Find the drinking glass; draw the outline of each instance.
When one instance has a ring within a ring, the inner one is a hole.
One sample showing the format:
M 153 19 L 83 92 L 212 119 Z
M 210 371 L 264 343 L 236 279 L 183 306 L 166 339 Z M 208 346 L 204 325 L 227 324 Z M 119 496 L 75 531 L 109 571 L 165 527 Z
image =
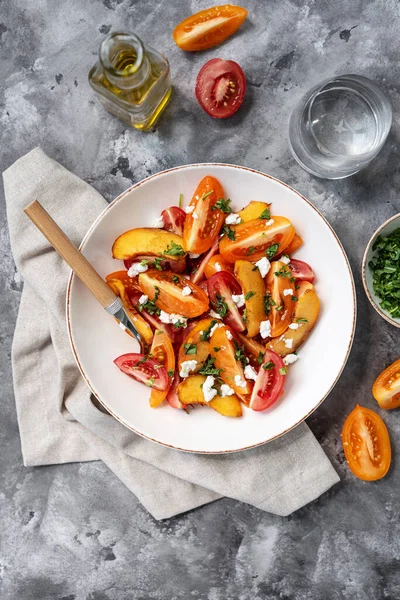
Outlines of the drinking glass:
M 363 168 L 378 154 L 386 139 L 392 123 L 392 110 L 389 101 L 375 83 L 362 76 L 349 74 L 335 77 L 324 81 L 309 91 L 301 100 L 292 113 L 289 125 L 289 144 L 295 159 L 308 172 L 318 177 L 329 179 L 340 179 L 355 174 Z

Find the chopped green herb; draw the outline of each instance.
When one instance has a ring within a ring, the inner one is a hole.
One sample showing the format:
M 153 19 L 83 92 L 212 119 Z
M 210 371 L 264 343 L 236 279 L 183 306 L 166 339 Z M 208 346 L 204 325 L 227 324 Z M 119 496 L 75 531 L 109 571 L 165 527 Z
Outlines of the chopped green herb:
M 278 305 L 280 306 L 276 306 L 275 310 L 277 311 L 281 311 L 283 309 L 283 305 Z
M 179 284 L 180 282 L 180 280 L 178 276 L 177 275 L 173 275 L 172 280 L 173 283 L 175 283 Z
M 183 194 L 181 194 L 180 193 L 179 198 L 178 204 L 179 208 L 182 208 Z
M 157 334 L 163 334 L 164 332 L 163 330 L 159 329 L 160 330 L 156 330 L 155 333 L 155 334 L 159 335 Z
M 266 363 L 262 365 L 262 368 L 265 370 L 271 370 L 275 367 L 275 363 L 271 361 L 267 361 Z
M 221 369 L 217 369 L 214 365 L 215 361 L 215 357 L 209 357 L 206 362 L 203 366 L 201 370 L 198 371 L 200 375 L 209 376 L 207 375 L 219 376 L 221 371 Z
M 221 198 L 216 201 L 215 205 L 212 206 L 212 210 L 214 210 L 218 209 L 227 214 L 228 214 L 232 213 L 232 209 L 230 206 L 231 199 L 226 199 L 226 200 Z
M 242 315 L 242 319 L 244 323 L 247 323 L 247 310 L 246 307 L 243 311 Z
M 145 382 L 146 385 L 150 387 L 154 384 L 155 380 L 155 378 L 153 375 L 152 378 L 151 376 L 147 382 Z
M 175 377 L 174 376 L 174 370 L 172 369 L 170 370 L 168 370 L 168 376 L 171 378 Z
M 292 296 L 292 300 L 293 302 L 297 302 L 298 301 L 298 297 L 294 296 Z
M 186 321 L 177 320 L 173 325 L 175 329 L 184 328 L 188 325 L 187 324 Z
M 200 337 L 200 340 L 203 341 L 208 341 L 210 337 L 210 333 L 212 328 L 217 324 L 217 320 L 212 320 L 210 325 L 204 330 Z
M 229 226 L 225 225 L 223 228 L 222 233 L 222 235 L 226 235 L 230 240 L 235 241 L 236 239 L 236 234 L 235 230 L 231 229 Z
M 228 306 L 225 300 L 221 295 L 217 293 L 216 298 L 214 302 L 214 306 L 215 310 L 222 318 L 225 317 L 228 312 Z
M 163 269 L 162 264 L 163 259 L 156 257 L 153 262 L 152 266 L 156 268 L 157 270 L 161 270 Z
M 296 290 L 300 289 L 300 287 L 301 286 L 297 285 L 295 287 Z
M 296 323 L 308 323 L 308 320 L 304 318 L 298 318 L 297 320 L 296 318 Z
M 268 259 L 270 259 L 274 257 L 278 251 L 279 249 L 279 243 L 276 243 L 272 245 L 265 250 L 265 253 Z
M 141 311 L 145 310 L 151 315 L 160 315 L 161 310 L 156 306 L 156 302 L 158 298 L 160 293 L 160 288 L 159 290 L 158 286 L 154 286 L 155 291 L 155 295 L 153 299 L 154 300 L 147 300 L 147 302 L 143 304 L 138 304 L 138 308 L 140 312 Z
M 146 266 L 149 262 L 150 261 L 146 259 L 142 259 L 140 263 L 141 266 Z
M 250 290 L 245 296 L 245 299 L 246 301 L 250 299 L 256 294 L 255 292 Z
M 292 279 L 292 274 L 289 268 L 286 265 L 282 267 L 277 271 L 273 274 L 278 277 L 285 278 L 289 278 L 289 279 L 294 281 L 293 277 Z
M 269 220 L 270 218 L 270 210 L 267 208 L 261 213 L 260 218 L 263 219 Z
M 287 369 L 286 367 L 282 367 L 281 369 L 280 367 L 280 371 L 279 369 L 281 375 L 286 375 L 287 373 Z
M 215 352 L 218 352 L 222 349 L 219 347 L 215 347 L 213 348 Z
M 196 344 L 184 343 L 183 346 L 185 350 L 185 353 L 186 355 L 195 354 L 197 353 L 197 348 Z
M 387 236 L 378 236 L 372 248 L 375 254 L 368 265 L 372 273 L 373 288 L 380 301 L 379 302 L 382 309 L 386 311 L 394 318 L 400 318 L 400 227 Z
M 276 302 L 273 299 L 270 294 L 266 294 L 264 297 L 264 305 L 265 313 L 268 315 L 270 311 L 271 307 L 276 306 Z
M 164 254 L 171 256 L 184 256 L 185 252 L 182 246 L 172 241 L 171 246 L 168 244 L 167 248 L 164 252 Z
M 235 359 L 241 363 L 244 368 L 248 363 L 248 361 L 244 353 L 244 345 L 240 346 L 236 340 L 234 340 L 235 352 Z
M 204 194 L 201 198 L 202 202 L 203 201 L 208 197 L 214 192 L 214 190 L 210 190 L 210 191 Z
M 247 250 L 246 255 L 250 255 L 255 254 L 253 253 L 257 250 L 256 249 L 254 246 L 250 246 Z
M 262 363 L 264 358 L 264 354 L 260 351 L 258 356 L 257 358 L 257 362 L 260 366 Z

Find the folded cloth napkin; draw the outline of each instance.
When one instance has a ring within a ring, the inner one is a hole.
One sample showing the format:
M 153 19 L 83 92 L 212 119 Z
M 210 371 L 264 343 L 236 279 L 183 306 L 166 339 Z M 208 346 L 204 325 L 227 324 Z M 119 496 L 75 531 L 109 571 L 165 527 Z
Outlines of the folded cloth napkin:
M 158 445 L 133 433 L 99 408 L 76 367 L 68 339 L 65 315 L 65 296 L 69 269 L 23 212 L 23 208 L 37 198 L 77 246 L 93 221 L 106 205 L 106 201 L 91 187 L 45 155 L 41 149 L 36 148 L 5 171 L 3 175 L 11 243 L 16 265 L 24 280 L 24 285 L 12 349 L 12 363 L 15 394 L 24 465 L 31 466 L 100 459 L 117 475 L 156 519 L 168 518 L 225 496 L 240 500 L 277 515 L 287 515 L 315 499 L 340 479 L 305 422 L 275 441 L 252 450 L 226 455 L 200 455 L 185 453 Z

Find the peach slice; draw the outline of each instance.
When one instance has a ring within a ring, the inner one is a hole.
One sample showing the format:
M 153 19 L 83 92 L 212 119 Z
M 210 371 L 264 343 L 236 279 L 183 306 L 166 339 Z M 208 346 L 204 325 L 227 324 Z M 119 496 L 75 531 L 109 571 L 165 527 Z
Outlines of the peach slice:
M 114 242 L 112 249 L 113 258 L 124 260 L 132 257 L 145 255 L 156 256 L 173 261 L 181 260 L 185 254 L 183 250 L 183 241 L 182 237 L 171 232 L 153 228 L 138 228 L 127 231 L 119 236 Z
M 238 213 L 242 220 L 242 222 L 246 222 L 255 219 L 260 218 L 260 217 L 264 210 L 270 209 L 270 205 L 264 202 L 258 201 L 253 200 L 247 205 Z
M 265 285 L 259 269 L 254 267 L 253 263 L 245 260 L 237 260 L 235 263 L 234 273 L 241 286 L 244 295 L 247 314 L 246 321 L 248 336 L 251 338 L 255 336 L 260 332 L 260 322 L 266 319 L 264 305 Z
M 178 385 L 177 390 L 178 397 L 180 401 L 184 406 L 192 404 L 208 405 L 223 416 L 234 417 L 238 417 L 242 416 L 242 407 L 239 398 L 235 395 L 223 397 L 219 396 L 215 396 L 210 402 L 206 402 L 203 395 L 202 386 L 207 378 L 202 375 L 193 375 L 185 379 Z

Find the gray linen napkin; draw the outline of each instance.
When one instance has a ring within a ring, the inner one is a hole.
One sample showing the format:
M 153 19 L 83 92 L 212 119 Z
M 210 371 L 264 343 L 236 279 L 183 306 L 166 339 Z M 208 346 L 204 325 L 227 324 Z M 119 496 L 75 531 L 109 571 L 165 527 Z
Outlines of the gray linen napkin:
M 105 200 L 91 187 L 45 155 L 39 147 L 20 159 L 3 174 L 11 243 L 16 265 L 25 281 L 12 349 L 12 362 L 15 394 L 24 465 L 31 466 L 101 459 L 139 499 L 150 513 L 157 519 L 167 518 L 225 496 L 240 500 L 277 515 L 287 515 L 321 495 L 340 479 L 308 427 L 304 423 L 283 437 L 259 448 L 234 454 L 207 456 L 184 453 L 157 445 L 131 432 L 109 415 L 99 410 L 75 364 L 68 340 L 65 319 L 65 295 L 69 269 L 25 215 L 22 209 L 35 198 L 41 202 L 74 243 L 79 244 L 85 232 L 106 204 Z

